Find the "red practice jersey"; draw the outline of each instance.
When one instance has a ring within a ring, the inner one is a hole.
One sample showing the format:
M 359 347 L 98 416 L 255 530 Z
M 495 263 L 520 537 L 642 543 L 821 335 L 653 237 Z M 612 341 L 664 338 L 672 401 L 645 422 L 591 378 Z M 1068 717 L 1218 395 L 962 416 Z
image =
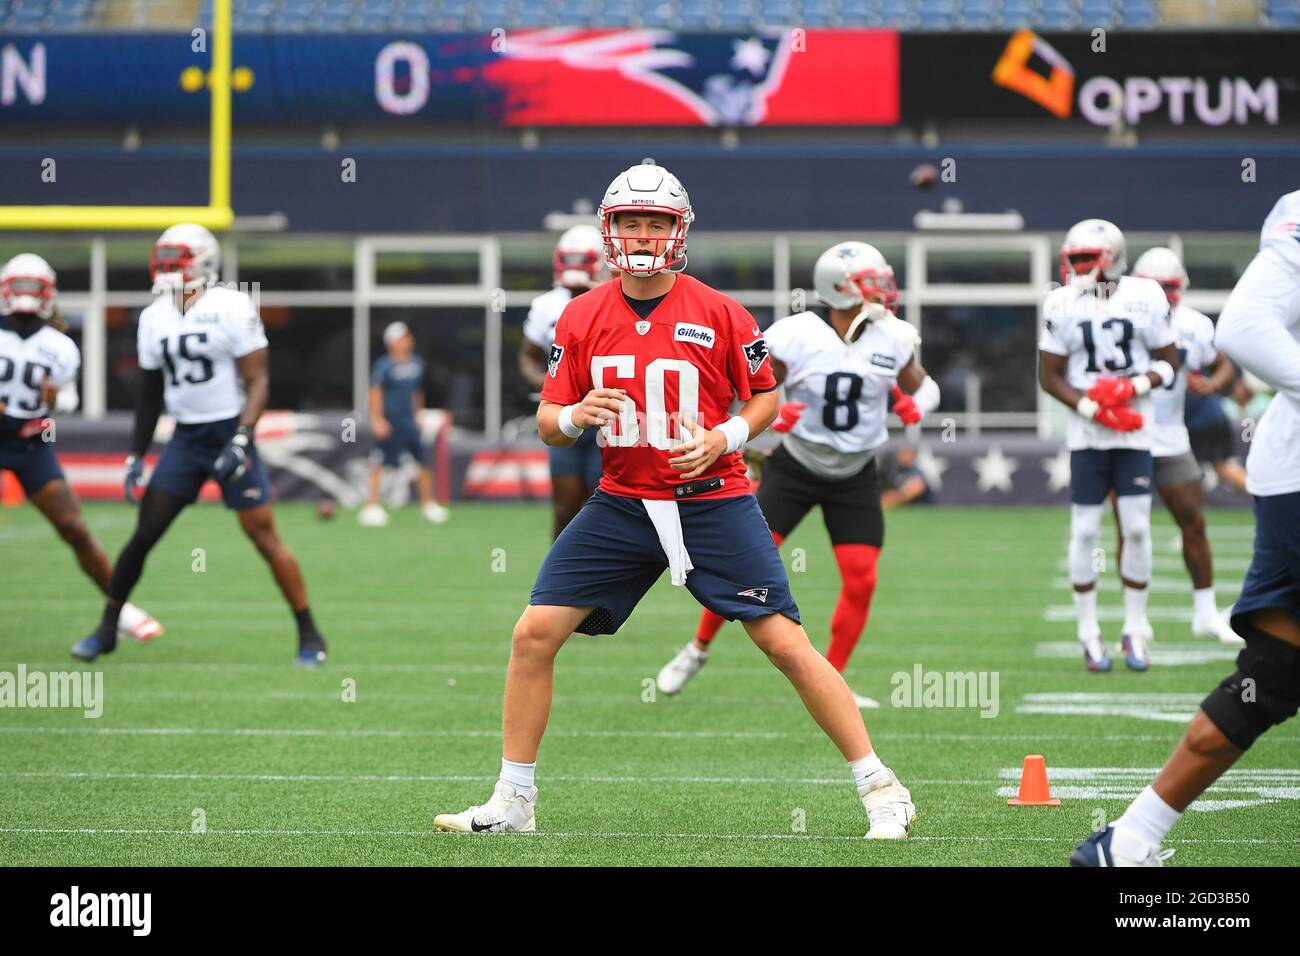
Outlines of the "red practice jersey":
M 766 344 L 754 319 L 739 303 L 686 274 L 678 274 L 672 287 L 648 318 L 642 321 L 625 300 L 619 279 L 610 281 L 568 303 L 557 327 L 541 399 L 563 405 L 579 403 L 592 388 L 620 388 L 628 393 L 620 420 L 601 427 L 603 476 L 599 488 L 613 495 L 650 499 L 674 499 L 674 486 L 683 484 L 682 473 L 669 465 L 669 449 L 690 438 L 685 423 L 695 419 L 708 430 L 729 419 L 732 399 L 748 400 L 752 395 L 777 388 Z M 723 486 L 698 498 L 724 498 L 751 492 L 741 453 L 723 454 L 700 479 L 722 477 Z

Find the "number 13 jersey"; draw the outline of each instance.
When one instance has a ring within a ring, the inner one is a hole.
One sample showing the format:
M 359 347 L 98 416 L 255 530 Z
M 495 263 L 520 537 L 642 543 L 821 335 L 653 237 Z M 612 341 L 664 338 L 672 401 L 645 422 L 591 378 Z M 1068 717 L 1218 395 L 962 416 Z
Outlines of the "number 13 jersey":
M 1053 289 L 1042 304 L 1044 323 L 1038 349 L 1068 358 L 1066 376 L 1070 385 L 1084 393 L 1101 377 L 1131 377 L 1149 371 L 1152 352 L 1175 342 L 1169 319 L 1169 306 L 1162 288 L 1154 280 L 1124 275 L 1111 295 L 1103 296 L 1069 286 Z M 1068 424 L 1067 443 L 1070 450 L 1127 448 L 1148 450 L 1152 447 L 1154 410 L 1150 394 L 1130 400 L 1130 406 L 1144 417 L 1142 429 L 1123 433 L 1071 413 Z
M 163 370 L 166 409 L 180 424 L 195 424 L 226 420 L 240 415 L 244 402 L 244 389 L 236 360 L 268 346 L 265 330 L 251 298 L 245 293 L 216 285 L 206 290 L 183 315 L 177 308 L 173 294 L 162 294 L 140 314 L 137 332 L 138 363 L 145 370 Z
M 603 474 L 599 488 L 613 495 L 646 499 L 673 499 L 683 473 L 669 466 L 669 450 L 690 436 L 683 423 L 696 419 L 707 430 L 728 420 L 733 396 L 745 402 L 755 394 L 777 388 L 764 338 L 751 315 L 737 302 L 688 275 L 678 274 L 671 289 L 645 320 L 640 318 L 628 304 L 616 279 L 572 300 L 560 315 L 541 399 L 563 405 L 578 403 L 594 388 L 620 388 L 628 393 L 618 420 L 601 428 Z M 722 454 L 700 479 L 722 477 L 722 486 L 697 498 L 728 498 L 751 492 L 741 453 Z

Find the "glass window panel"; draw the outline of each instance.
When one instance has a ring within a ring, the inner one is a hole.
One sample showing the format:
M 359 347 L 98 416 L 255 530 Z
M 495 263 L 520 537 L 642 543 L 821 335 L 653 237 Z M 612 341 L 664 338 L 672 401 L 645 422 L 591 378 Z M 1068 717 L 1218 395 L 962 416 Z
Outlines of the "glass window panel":
M 476 247 L 461 251 L 379 251 L 375 257 L 375 280 L 378 285 L 478 285 L 480 281 L 479 254 Z
M 980 384 L 980 410 L 988 412 L 1033 412 L 1036 407 L 1037 377 L 1037 309 L 1033 306 L 927 306 L 922 309 L 922 363 L 942 389 L 941 412 L 967 410 L 966 382 L 974 377 Z
M 485 313 L 480 307 L 425 308 L 421 307 L 376 307 L 371 309 L 371 361 L 386 353 L 382 340 L 383 331 L 391 321 L 403 321 L 415 337 L 417 353 L 424 359 L 426 367 L 425 401 L 427 407 L 450 409 L 456 427 L 481 431 L 484 427 L 484 359 Z M 511 337 L 506 334 L 503 354 L 510 350 Z M 518 340 L 514 339 L 514 348 L 517 352 Z M 508 382 L 503 382 L 503 391 L 508 387 Z
M 114 292 L 150 292 L 152 285 L 149 268 L 153 240 L 145 238 L 133 239 L 129 238 L 123 239 L 114 238 L 106 242 L 107 289 Z
M 0 266 L 19 253 L 33 253 L 43 257 L 56 273 L 59 290 L 64 291 L 90 291 L 90 243 L 85 240 L 68 240 L 43 236 L 36 238 L 8 236 L 0 234 Z
M 773 245 L 770 237 L 753 238 L 690 233 L 688 244 L 688 273 L 708 285 L 721 291 L 732 289 L 771 289 L 775 281 L 773 267 Z
M 1191 287 L 1198 290 L 1231 290 L 1260 248 L 1258 234 L 1239 236 L 1183 236 L 1184 264 L 1189 276 Z
M 502 237 L 501 243 L 502 287 L 508 291 L 535 290 L 540 293 L 550 289 L 553 283 L 552 260 L 558 234 L 533 235 Z
M 932 284 L 1001 284 L 1026 283 L 1031 280 L 1031 253 L 1027 250 L 1014 249 L 1002 250 L 984 250 L 976 248 L 968 250 L 933 249 L 927 250 L 926 269 L 927 283 Z
M 237 245 L 238 275 L 240 283 L 260 283 L 263 292 L 309 291 L 334 291 L 352 289 L 354 281 L 354 245 L 351 239 L 303 237 L 241 238 Z

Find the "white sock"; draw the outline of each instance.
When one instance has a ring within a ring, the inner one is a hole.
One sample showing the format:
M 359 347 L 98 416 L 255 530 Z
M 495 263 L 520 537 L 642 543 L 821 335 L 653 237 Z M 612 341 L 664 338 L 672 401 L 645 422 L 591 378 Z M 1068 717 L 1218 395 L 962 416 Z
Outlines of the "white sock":
M 1149 848 L 1159 846 L 1181 816 L 1180 812 L 1174 810 L 1148 785 L 1139 795 L 1115 824 L 1115 831 L 1111 845 L 1125 855 L 1139 859 L 1144 858 Z
M 521 794 L 530 795 L 535 792 L 534 779 L 536 763 L 519 763 L 510 761 L 503 758 L 500 779 L 512 785 Z
M 704 660 L 708 658 L 709 654 L 707 650 L 701 650 L 695 646 L 694 641 L 688 643 L 687 648 L 695 659 L 700 660 Z
M 1097 588 L 1095 587 L 1085 592 L 1073 591 L 1074 602 L 1078 624 L 1078 634 L 1080 641 L 1097 636 L 1100 631 L 1097 615 Z
M 1194 589 L 1193 593 L 1194 613 L 1197 618 L 1208 618 L 1217 617 L 1218 613 L 1214 586 L 1201 589 Z
M 856 785 L 860 793 L 873 775 L 886 769 L 884 765 L 874 751 L 863 757 L 848 763 Z
M 1125 630 L 1142 625 L 1146 618 L 1149 589 L 1145 587 L 1140 589 L 1124 586 L 1125 625 Z

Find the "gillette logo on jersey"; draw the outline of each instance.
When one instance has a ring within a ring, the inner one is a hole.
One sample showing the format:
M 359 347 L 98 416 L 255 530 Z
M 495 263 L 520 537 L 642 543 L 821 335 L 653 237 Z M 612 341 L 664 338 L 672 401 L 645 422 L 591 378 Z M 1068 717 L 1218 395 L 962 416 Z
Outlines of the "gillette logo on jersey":
M 594 388 L 619 388 L 627 393 L 618 420 L 599 428 L 604 471 L 599 488 L 616 496 L 671 500 L 683 474 L 669 466 L 670 450 L 687 439 L 692 421 L 709 430 L 728 420 L 733 397 L 745 402 L 755 394 L 776 389 L 765 342 L 753 339 L 754 318 L 738 303 L 688 275 L 678 273 L 672 287 L 649 317 L 650 328 L 642 335 L 636 327 L 639 317 L 630 309 L 617 282 L 604 284 L 569 303 L 556 329 L 556 345 L 561 351 L 543 389 L 542 400 L 562 405 L 579 403 Z M 698 498 L 723 498 L 748 494 L 750 486 L 740 452 L 721 456 L 701 478 L 721 477 L 722 485 Z

